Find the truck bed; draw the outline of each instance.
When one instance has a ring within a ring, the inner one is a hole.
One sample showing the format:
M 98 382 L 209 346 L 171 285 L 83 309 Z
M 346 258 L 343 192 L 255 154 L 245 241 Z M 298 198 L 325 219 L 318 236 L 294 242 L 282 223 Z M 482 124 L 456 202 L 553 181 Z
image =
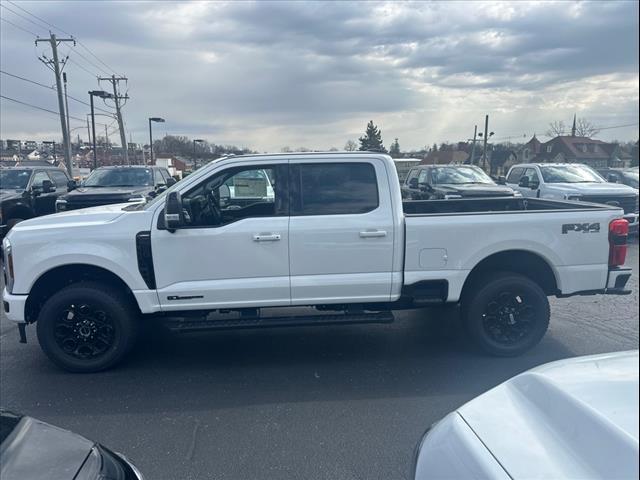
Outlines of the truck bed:
M 405 216 L 440 215 L 444 214 L 497 213 L 535 212 L 548 211 L 587 210 L 596 210 L 617 208 L 612 206 L 580 202 L 518 197 L 495 197 L 491 198 L 478 198 L 443 200 L 419 200 L 403 201 L 403 209 Z

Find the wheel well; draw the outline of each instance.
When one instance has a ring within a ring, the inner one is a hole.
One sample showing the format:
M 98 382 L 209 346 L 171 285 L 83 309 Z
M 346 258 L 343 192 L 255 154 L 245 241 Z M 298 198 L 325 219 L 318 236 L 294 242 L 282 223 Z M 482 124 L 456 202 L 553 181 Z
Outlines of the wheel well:
M 463 287 L 461 298 L 465 296 L 466 290 L 478 279 L 486 273 L 498 271 L 507 271 L 521 274 L 529 278 L 538 284 L 547 295 L 554 295 L 558 293 L 558 288 L 555 276 L 552 269 L 545 259 L 534 253 L 523 250 L 511 250 L 493 254 L 479 262 L 472 270 L 466 280 Z
M 138 305 L 131 290 L 125 282 L 118 276 L 110 271 L 103 268 L 91 265 L 81 264 L 72 264 L 54 268 L 48 271 L 38 278 L 31 290 L 27 299 L 25 309 L 25 318 L 28 323 L 32 323 L 36 321 L 41 308 L 50 297 L 52 295 L 63 288 L 74 283 L 85 281 L 94 281 L 109 285 L 118 289 L 126 293 L 131 299 L 134 305 Z

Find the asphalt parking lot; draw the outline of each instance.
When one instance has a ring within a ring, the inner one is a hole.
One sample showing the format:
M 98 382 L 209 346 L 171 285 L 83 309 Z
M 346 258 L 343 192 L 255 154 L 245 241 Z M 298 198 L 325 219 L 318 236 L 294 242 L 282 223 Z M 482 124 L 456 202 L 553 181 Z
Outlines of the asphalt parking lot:
M 636 239 L 630 249 L 627 263 L 633 267 L 632 295 L 552 299 L 552 320 L 548 334 L 536 348 L 521 357 L 509 359 L 487 357 L 474 352 L 448 327 L 455 315 L 453 308 L 400 313 L 395 324 L 207 333 L 144 338 L 138 350 L 126 364 L 110 372 L 88 375 L 71 375 L 58 370 L 40 353 L 33 328 L 28 329 L 29 344 L 17 344 L 17 328 L 2 317 L 0 324 L 0 404 L 85 435 L 127 455 L 151 479 L 401 479 L 409 477 L 413 450 L 426 427 L 463 403 L 512 376 L 541 363 L 573 356 L 638 348 L 638 244 Z

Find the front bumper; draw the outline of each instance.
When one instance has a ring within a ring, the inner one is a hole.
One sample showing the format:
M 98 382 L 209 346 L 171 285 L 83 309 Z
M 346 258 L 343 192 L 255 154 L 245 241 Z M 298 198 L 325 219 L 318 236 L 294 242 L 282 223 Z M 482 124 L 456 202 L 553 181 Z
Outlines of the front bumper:
M 8 293 L 6 286 L 3 291 L 3 310 L 7 318 L 12 321 L 22 323 L 26 321 L 25 314 L 25 307 L 28 295 L 15 295 Z

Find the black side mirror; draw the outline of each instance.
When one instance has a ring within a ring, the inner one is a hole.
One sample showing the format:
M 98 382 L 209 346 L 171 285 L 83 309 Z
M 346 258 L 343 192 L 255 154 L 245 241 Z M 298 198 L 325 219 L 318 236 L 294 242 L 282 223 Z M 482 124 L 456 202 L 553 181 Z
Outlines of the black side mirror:
M 529 178 L 530 177 L 522 177 L 519 181 L 518 185 L 521 187 L 525 188 L 530 187 Z
M 158 184 L 156 187 L 155 192 L 156 194 L 164 192 L 167 188 L 166 184 Z
M 506 177 L 504 176 L 499 176 L 497 180 L 497 184 L 502 185 L 506 185 Z
M 165 225 L 168 230 L 172 232 L 184 225 L 184 213 L 182 203 L 181 194 L 178 192 L 172 192 L 168 194 L 166 201 L 164 215 Z
M 171 177 L 170 177 L 166 180 L 166 184 L 167 188 L 172 186 L 176 183 L 177 183 L 175 178 Z
M 417 189 L 419 185 L 418 183 L 418 179 L 416 177 L 409 179 L 409 187 L 415 189 Z
M 72 179 L 67 181 L 67 187 L 68 191 L 71 191 L 77 188 L 77 182 L 74 180 Z
M 616 175 L 611 173 L 607 175 L 607 181 L 613 183 L 617 183 L 618 181 L 618 179 Z

